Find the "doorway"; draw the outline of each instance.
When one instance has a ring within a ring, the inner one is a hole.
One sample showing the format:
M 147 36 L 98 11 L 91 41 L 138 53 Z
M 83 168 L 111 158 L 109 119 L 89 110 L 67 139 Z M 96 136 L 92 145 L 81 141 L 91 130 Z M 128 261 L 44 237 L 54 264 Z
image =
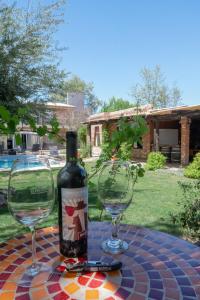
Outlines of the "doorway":
M 25 150 L 26 150 L 27 146 L 27 135 L 25 134 L 23 134 L 21 135 L 22 139 L 22 149 Z

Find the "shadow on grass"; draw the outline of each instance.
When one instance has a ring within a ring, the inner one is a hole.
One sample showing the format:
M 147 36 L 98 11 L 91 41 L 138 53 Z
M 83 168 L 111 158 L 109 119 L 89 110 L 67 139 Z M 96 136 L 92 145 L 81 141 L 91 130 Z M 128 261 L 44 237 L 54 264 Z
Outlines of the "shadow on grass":
M 145 224 L 145 228 L 146 227 L 150 229 L 161 231 L 166 233 L 180 237 L 182 234 L 182 232 L 179 226 L 175 224 L 174 225 L 172 221 L 166 219 L 164 220 L 162 220 L 160 219 L 148 224 Z
M 102 205 L 99 199 L 98 200 L 98 196 L 97 191 L 93 191 L 95 190 L 91 191 L 90 190 L 89 195 L 88 203 L 89 207 L 93 208 L 92 207 L 99 209 L 103 208 L 102 207 Z
M 171 223 L 169 222 L 171 221 L 163 221 L 159 220 L 148 224 L 143 225 L 139 224 L 132 224 L 134 227 L 134 225 L 148 228 L 154 230 L 164 232 L 175 236 L 180 237 L 182 236 L 182 232 L 178 226 Z M 104 212 L 103 213 L 101 220 L 100 217 L 97 215 L 90 217 L 90 221 L 110 221 L 111 223 L 111 217 Z M 122 220 L 121 223 L 127 223 Z
M 4 206 L 0 208 L 0 215 L 10 214 L 10 213 L 7 206 L 5 204 Z
M 20 235 L 30 231 L 27 227 L 14 221 L 15 219 L 11 214 L 7 206 L 5 206 L 0 208 L 0 220 L 4 219 L 3 220 L 3 225 L 1 221 L 0 228 L 0 242 L 2 242 L 14 237 L 18 235 Z M 52 211 L 48 218 L 41 222 L 42 223 L 39 222 L 36 226 L 36 230 L 40 228 L 57 225 L 58 221 L 58 207 L 57 202 L 56 202 Z
M 160 189 L 150 188 L 143 188 L 145 189 L 139 188 L 134 188 L 134 191 L 132 192 L 136 193 L 147 192 L 152 192 L 152 193 L 156 192 L 160 192 Z

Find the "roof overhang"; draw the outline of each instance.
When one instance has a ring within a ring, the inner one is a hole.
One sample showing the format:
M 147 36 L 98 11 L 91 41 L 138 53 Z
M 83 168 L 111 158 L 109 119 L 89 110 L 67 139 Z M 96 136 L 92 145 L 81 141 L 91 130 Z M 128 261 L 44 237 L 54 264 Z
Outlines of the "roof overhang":
M 135 107 L 117 111 L 111 112 L 104 112 L 96 114 L 90 116 L 85 123 L 89 123 L 106 122 L 112 120 L 116 120 L 121 118 L 124 117 L 131 117 L 135 115 L 143 115 L 143 116 L 147 115 L 148 112 L 151 107 L 150 105 L 146 105 L 139 107 Z
M 66 109 L 70 108 L 72 108 L 70 109 L 75 108 L 75 106 L 64 103 L 56 102 L 46 102 L 45 105 L 50 108 L 59 108 L 63 109 L 63 108 L 65 109 L 66 107 Z
M 117 120 L 121 118 L 122 117 L 131 117 L 136 115 L 140 115 L 143 116 L 148 119 L 167 120 L 178 120 L 183 116 L 187 116 L 192 118 L 199 117 L 200 117 L 200 105 L 196 105 L 188 106 L 184 105 L 186 106 L 180 106 L 168 108 L 157 109 L 153 109 L 148 106 L 143 106 L 138 109 L 134 108 L 130 108 L 125 110 L 121 110 L 114 112 L 108 112 L 96 114 L 90 116 L 85 123 L 87 124 L 109 122 L 107 121 Z

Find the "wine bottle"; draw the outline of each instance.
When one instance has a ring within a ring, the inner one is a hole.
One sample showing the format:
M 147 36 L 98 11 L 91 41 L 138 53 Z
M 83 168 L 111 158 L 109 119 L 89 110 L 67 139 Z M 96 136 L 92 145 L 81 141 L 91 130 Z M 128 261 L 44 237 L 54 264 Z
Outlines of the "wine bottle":
M 67 151 L 67 159 L 66 164 L 60 171 L 57 178 L 58 197 L 59 207 L 59 227 L 60 249 L 61 254 L 67 257 L 83 257 L 87 256 L 87 203 L 88 199 L 87 180 L 87 175 L 85 170 L 78 164 L 77 159 L 77 136 L 76 132 L 70 131 L 66 133 L 66 139 L 67 143 L 66 147 Z

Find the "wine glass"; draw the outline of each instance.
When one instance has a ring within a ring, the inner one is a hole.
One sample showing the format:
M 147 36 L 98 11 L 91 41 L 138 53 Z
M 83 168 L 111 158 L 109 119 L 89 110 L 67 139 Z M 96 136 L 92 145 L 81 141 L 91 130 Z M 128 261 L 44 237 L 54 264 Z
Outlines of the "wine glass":
M 18 285 L 28 287 L 42 283 L 42 277 L 47 278 L 47 276 L 42 276 L 42 273 L 46 275 L 51 273 L 51 268 L 43 263 L 37 262 L 36 258 L 35 235 L 35 225 L 47 217 L 52 210 L 54 203 L 55 195 L 53 178 L 50 166 L 48 160 L 41 157 L 29 156 L 22 156 L 22 157 L 14 161 L 9 177 L 8 196 L 8 207 L 11 213 L 16 220 L 30 229 L 32 234 L 32 264 L 26 268 L 25 272 L 20 279 Z
M 103 166 L 99 174 L 98 183 L 98 196 L 106 211 L 111 215 L 112 219 L 112 237 L 102 243 L 102 247 L 104 251 L 113 254 L 118 254 L 123 252 L 128 249 L 128 243 L 118 238 L 118 232 L 121 216 L 124 210 L 128 207 L 132 200 L 133 196 L 133 179 L 131 175 L 131 171 L 128 162 L 120 161 L 107 161 Z

